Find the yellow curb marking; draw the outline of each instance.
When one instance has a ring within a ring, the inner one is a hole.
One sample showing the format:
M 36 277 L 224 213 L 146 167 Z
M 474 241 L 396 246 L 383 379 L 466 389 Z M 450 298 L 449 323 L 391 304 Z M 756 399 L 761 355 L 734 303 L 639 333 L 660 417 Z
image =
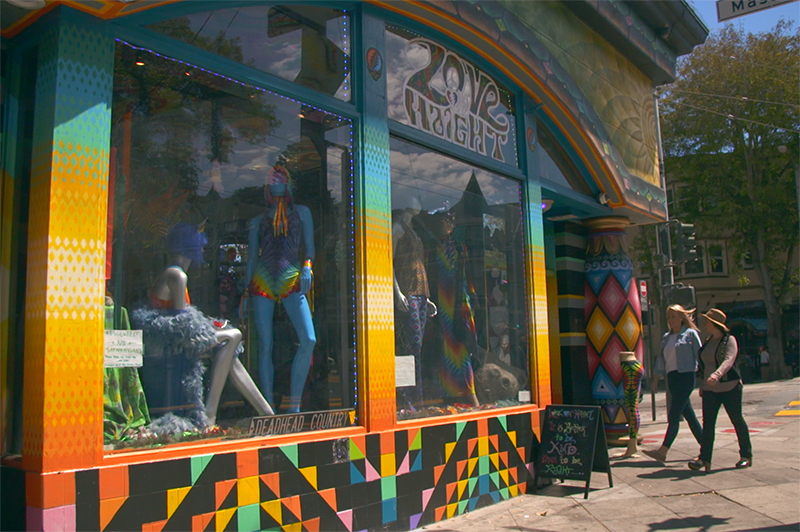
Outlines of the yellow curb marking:
M 778 412 L 774 415 L 779 416 L 800 416 L 800 410 L 783 410 Z
M 788 406 L 798 406 L 800 405 L 800 401 L 791 401 Z

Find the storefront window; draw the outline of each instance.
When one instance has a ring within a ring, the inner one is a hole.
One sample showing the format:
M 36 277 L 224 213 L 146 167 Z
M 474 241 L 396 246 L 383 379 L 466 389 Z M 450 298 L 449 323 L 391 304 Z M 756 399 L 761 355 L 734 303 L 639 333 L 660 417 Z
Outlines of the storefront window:
M 390 26 L 386 34 L 388 116 L 392 119 L 501 162 L 518 165 L 514 122 L 514 98 L 511 92 L 478 67 L 434 41 L 417 35 L 400 28 Z
M 525 277 L 520 183 L 516 181 L 393 137 L 391 144 L 392 208 L 394 265 L 396 376 L 398 419 L 407 419 L 529 403 L 528 345 Z
M 346 101 L 350 101 L 350 18 L 344 10 L 317 6 L 293 5 L 255 5 L 205 11 L 153 24 L 150 29 L 246 65 Z
M 308 104 L 259 89 L 120 43 L 116 55 L 109 204 L 106 319 L 106 355 L 105 442 L 108 449 L 141 446 L 205 437 L 233 438 L 332 428 L 355 423 L 352 126 L 351 121 Z M 138 362 L 127 338 L 141 334 L 144 354 Z

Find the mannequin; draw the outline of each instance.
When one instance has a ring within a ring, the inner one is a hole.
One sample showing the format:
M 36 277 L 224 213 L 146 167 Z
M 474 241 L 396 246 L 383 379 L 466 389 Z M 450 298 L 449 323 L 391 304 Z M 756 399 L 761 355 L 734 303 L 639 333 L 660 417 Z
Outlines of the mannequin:
M 285 168 L 275 165 L 267 178 L 267 212 L 254 218 L 250 223 L 247 274 L 249 285 L 245 296 L 252 300 L 255 322 L 259 340 L 259 374 L 261 387 L 268 399 L 273 400 L 274 367 L 272 358 L 273 344 L 273 321 L 275 305 L 281 301 L 298 336 L 299 346 L 292 363 L 289 404 L 285 407 L 288 413 L 298 413 L 316 339 L 309 302 L 306 296 L 312 285 L 312 263 L 315 253 L 313 238 L 313 221 L 309 207 L 293 204 L 291 196 L 291 176 Z M 304 259 L 301 267 L 301 243 L 304 250 Z
M 202 263 L 202 252 L 207 239 L 198 226 L 186 223 L 179 223 L 170 232 L 167 238 L 167 247 L 170 254 L 169 265 L 157 278 L 150 290 L 148 310 L 136 309 L 135 321 L 142 323 L 146 336 L 153 342 L 169 346 L 168 356 L 177 357 L 181 361 L 188 359 L 190 364 L 188 368 L 179 362 L 177 376 L 181 381 L 175 385 L 181 388 L 184 401 L 203 408 L 202 377 L 203 369 L 199 359 L 200 355 L 216 347 L 213 357 L 210 387 L 202 413 L 190 412 L 189 416 L 199 429 L 215 425 L 220 399 L 225 382 L 229 376 L 234 385 L 260 415 L 273 415 L 274 413 L 239 360 L 237 350 L 241 344 L 242 336 L 240 330 L 233 328 L 219 329 L 211 320 L 190 304 L 187 270 L 193 262 Z
M 439 382 L 446 402 L 467 404 L 471 406 L 480 406 L 476 395 L 470 349 L 477 349 L 477 335 L 472 305 L 475 292 L 466 270 L 466 247 L 454 237 L 455 222 L 452 212 L 439 212 L 434 215 L 435 233 L 437 244 L 433 252 L 433 262 L 436 277 L 437 297 L 439 304 L 439 318 L 442 340 L 442 358 L 439 370 Z
M 425 257 L 423 242 L 411 226 L 412 219 L 421 212 L 421 206 L 417 197 L 412 197 L 411 206 L 401 211 L 396 217 L 392 229 L 393 243 L 394 281 L 396 336 L 396 356 L 414 356 L 416 386 L 397 389 L 397 409 L 419 410 L 423 404 L 422 366 L 421 353 L 427 318 L 436 316 L 437 307 L 430 299 L 429 287 L 424 261 Z
M 643 367 L 637 358 L 634 352 L 620 352 L 619 357 L 624 375 L 623 382 L 625 407 L 628 413 L 629 425 L 629 430 L 628 443 L 626 452 L 614 458 L 621 458 L 638 457 L 637 450 L 638 452 L 637 443 L 640 421 L 639 409 L 638 405 L 641 388 L 641 382 L 643 374 Z

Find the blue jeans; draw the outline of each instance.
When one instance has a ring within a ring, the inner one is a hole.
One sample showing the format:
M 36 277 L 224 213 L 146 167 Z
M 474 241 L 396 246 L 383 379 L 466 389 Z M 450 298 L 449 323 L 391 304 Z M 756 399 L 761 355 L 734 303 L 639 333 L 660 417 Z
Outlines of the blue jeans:
M 667 385 L 671 395 L 671 401 L 668 413 L 668 426 L 663 445 L 670 448 L 676 437 L 679 429 L 680 421 L 682 417 L 686 420 L 696 440 L 701 443 L 703 435 L 703 429 L 695 414 L 690 401 L 691 394 L 695 386 L 695 376 L 694 372 L 680 373 L 676 371 L 672 371 L 667 374 Z
M 703 435 L 701 444 L 700 459 L 706 462 L 711 462 L 715 433 L 716 422 L 720 407 L 723 405 L 735 429 L 739 445 L 740 458 L 752 459 L 752 448 L 748 427 L 742 413 L 743 386 L 739 382 L 734 389 L 726 392 L 717 393 L 704 390 L 702 399 L 703 405 Z

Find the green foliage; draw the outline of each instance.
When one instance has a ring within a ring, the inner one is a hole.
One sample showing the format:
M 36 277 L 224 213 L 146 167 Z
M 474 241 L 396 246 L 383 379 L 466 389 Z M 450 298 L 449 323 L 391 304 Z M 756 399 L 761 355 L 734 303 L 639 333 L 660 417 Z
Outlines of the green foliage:
M 696 223 L 704 238 L 727 238 L 738 259 L 750 253 L 756 264 L 766 266 L 779 302 L 796 286 L 797 271 L 789 271 L 791 255 L 798 243 L 798 209 L 794 173 L 800 157 L 800 32 L 792 30 L 791 23 L 781 20 L 769 33 L 749 34 L 731 25 L 709 36 L 708 41 L 679 63 L 679 80 L 659 91 L 666 172 L 687 186 L 679 191 L 679 210 L 671 216 Z
M 679 76 L 676 82 L 659 90 L 665 165 L 668 181 L 677 180 L 681 185 L 672 217 L 696 224 L 699 234 L 708 239 L 725 239 L 734 253 L 735 265 L 746 256 L 750 258 L 761 281 L 768 320 L 768 339 L 775 361 L 771 361 L 776 376 L 784 373 L 782 350 L 782 313 L 798 286 L 798 273 L 794 257 L 798 244 L 798 209 L 795 174 L 800 166 L 800 32 L 792 29 L 792 23 L 780 20 L 770 32 L 748 34 L 732 25 L 710 35 L 707 41 L 679 63 Z

